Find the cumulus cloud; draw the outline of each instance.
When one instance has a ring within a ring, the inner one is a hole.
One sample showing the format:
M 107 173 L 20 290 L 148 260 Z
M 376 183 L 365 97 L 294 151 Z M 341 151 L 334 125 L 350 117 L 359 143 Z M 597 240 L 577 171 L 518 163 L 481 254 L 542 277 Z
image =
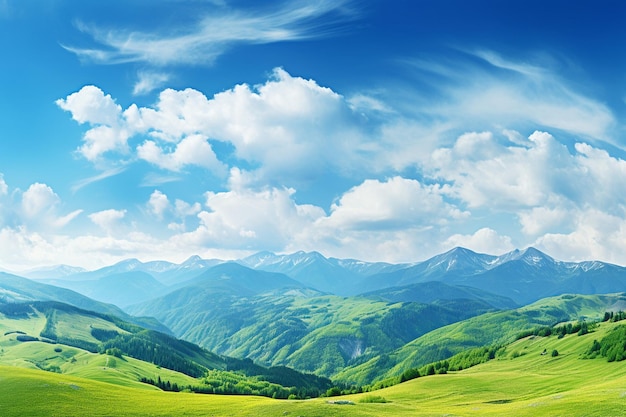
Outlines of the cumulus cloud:
M 624 218 L 626 211 L 620 216 L 612 215 L 597 209 L 590 208 L 573 213 L 572 221 L 573 229 L 570 233 L 547 233 L 536 240 L 535 245 L 540 248 L 545 250 L 553 256 L 559 259 L 570 260 L 599 260 L 621 264 L 626 264 L 626 259 L 623 252 L 623 248 L 626 243 L 626 222 Z
M 95 125 L 99 124 L 111 126 L 117 124 L 119 118 L 121 113 L 121 107 L 114 101 L 110 95 L 106 95 L 97 87 L 92 85 L 88 85 L 83 87 L 77 92 L 71 94 L 64 99 L 60 99 L 56 101 L 57 105 L 64 110 L 68 111 L 72 114 L 72 118 L 79 123 L 89 123 Z
M 88 216 L 91 221 L 98 226 L 108 233 L 111 233 L 114 228 L 118 223 L 122 219 L 126 216 L 126 210 L 109 209 L 93 213 Z
M 129 139 L 151 137 L 135 146 L 136 158 L 145 160 L 165 170 L 178 172 L 191 165 L 207 168 L 219 176 L 225 175 L 227 168 L 215 153 L 209 139 L 233 145 L 236 158 L 256 168 L 249 172 L 248 181 L 256 181 L 258 185 L 292 185 L 299 181 L 309 181 L 329 170 L 341 174 L 365 168 L 369 157 L 378 150 L 369 135 L 371 131 L 360 115 L 354 112 L 345 98 L 328 88 L 320 86 L 314 81 L 292 76 L 282 69 L 276 69 L 271 79 L 262 85 L 254 87 L 243 84 L 209 98 L 197 90 L 187 89 L 180 91 L 169 89 L 163 91 L 154 107 L 139 107 L 133 104 L 122 112 L 110 97 L 95 87 L 85 88 L 57 102 L 60 107 L 71 112 L 75 120 L 92 125 L 82 138 L 85 142 L 79 152 L 88 159 L 94 161 L 110 152 L 127 152 L 130 148 Z M 95 111 L 101 108 L 105 115 Z
M 459 247 L 464 247 L 480 253 L 484 253 L 498 255 L 512 250 L 515 248 L 509 236 L 501 236 L 494 230 L 490 228 L 481 228 L 474 233 L 469 235 L 455 234 L 449 237 L 442 245 L 444 248 Z
M 44 215 L 51 211 L 60 201 L 58 195 L 50 187 L 45 184 L 39 183 L 34 183 L 22 194 L 22 211 L 26 217 L 31 218 L 37 216 Z
M 93 160 L 127 152 L 131 160 L 143 160 L 168 173 L 147 174 L 143 183 L 155 187 L 166 182 L 184 179 L 187 166 L 201 167 L 225 179 L 225 191 L 208 191 L 204 205 L 185 201 L 173 192 L 154 191 L 146 205 L 171 234 L 166 246 L 174 253 L 224 250 L 232 252 L 262 250 L 317 250 L 337 256 L 398 261 L 420 260 L 455 246 L 465 246 L 481 252 L 496 253 L 533 244 L 558 257 L 570 253 L 581 259 L 626 260 L 613 248 L 623 246 L 626 197 L 622 189 L 626 181 L 626 161 L 598 147 L 598 142 L 589 137 L 606 138 L 614 118 L 604 106 L 572 91 L 550 69 L 512 62 L 488 54 L 478 55 L 494 71 L 485 73 L 470 67 L 464 84 L 458 71 L 447 68 L 440 97 L 427 104 L 418 100 L 405 107 L 401 100 L 392 102 L 377 94 L 357 94 L 350 99 L 312 80 L 293 76 L 278 68 L 265 83 L 254 86 L 242 84 L 209 97 L 194 89 L 162 91 L 153 106 L 143 107 L 132 104 L 124 110 L 102 91 L 89 88 L 56 103 L 80 123 L 89 124 L 81 150 L 86 159 Z M 324 176 L 340 177 L 353 187 L 333 191 L 326 205 L 310 205 L 296 198 L 296 190 Z M 109 232 L 114 223 L 132 214 L 130 210 L 99 215 L 91 220 Z M 582 137 L 573 144 L 561 138 L 564 130 Z M 554 135 L 541 130 L 522 134 L 530 124 L 554 131 Z
M 194 135 L 183 138 L 178 144 L 172 152 L 167 153 L 153 141 L 146 141 L 137 147 L 137 156 L 161 168 L 172 171 L 177 172 L 187 165 L 193 165 L 206 168 L 224 175 L 226 171 L 226 167 L 218 159 L 207 139 L 200 135 Z
M 51 187 L 46 184 L 37 182 L 30 185 L 28 189 L 22 192 L 18 189 L 11 193 L 12 197 L 4 201 L 5 204 L 0 204 L 0 226 L 5 225 L 15 227 L 22 227 L 41 232 L 60 229 L 65 227 L 84 211 L 81 209 L 76 209 L 69 213 L 65 214 L 61 212 L 63 205 L 60 198 Z M 8 194 L 9 188 L 0 175 L 0 196 Z
M 215 193 L 209 191 L 206 195 L 206 209 L 197 214 L 200 224 L 196 230 L 176 236 L 175 240 L 193 246 L 213 246 L 227 248 L 244 248 L 250 250 L 281 250 L 293 240 L 297 240 L 300 233 L 316 219 L 324 215 L 322 208 L 310 205 L 297 205 L 292 198 L 293 190 L 272 188 L 260 191 L 243 190 Z
M 579 172 L 575 165 L 575 160 L 566 147 L 558 142 L 549 134 L 542 132 L 533 133 L 524 146 L 512 145 L 503 145 L 496 140 L 491 132 L 470 133 L 460 136 L 451 148 L 442 148 L 433 152 L 430 165 L 432 175 L 454 183 L 446 189 L 450 196 L 463 200 L 471 207 L 486 207 L 509 210 L 522 207 L 529 208 L 549 203 L 558 194 L 572 198 L 579 192 L 571 181 Z M 555 162 L 559 166 L 555 170 Z
M 379 229 L 404 229 L 417 226 L 445 225 L 449 220 L 459 219 L 470 215 L 443 200 L 440 185 L 425 186 L 416 180 L 408 179 L 397 176 L 382 182 L 378 180 L 367 180 L 345 193 L 331 208 L 331 214 L 324 220 L 325 226 L 335 229 L 358 229 L 362 230 Z
M 170 203 L 168 198 L 165 194 L 158 190 L 155 190 L 150 196 L 148 203 L 148 207 L 150 212 L 159 218 L 163 218 L 164 213 L 170 207 Z
M 85 134 L 83 138 L 84 143 L 77 151 L 89 160 L 94 162 L 103 154 L 113 151 L 128 153 L 127 142 L 129 134 L 121 125 L 121 107 L 112 99 L 110 95 L 106 95 L 97 87 L 90 85 L 82 88 L 77 92 L 71 94 L 64 99 L 59 99 L 55 102 L 59 107 L 71 113 L 74 120 L 81 124 L 87 123 L 92 126 Z

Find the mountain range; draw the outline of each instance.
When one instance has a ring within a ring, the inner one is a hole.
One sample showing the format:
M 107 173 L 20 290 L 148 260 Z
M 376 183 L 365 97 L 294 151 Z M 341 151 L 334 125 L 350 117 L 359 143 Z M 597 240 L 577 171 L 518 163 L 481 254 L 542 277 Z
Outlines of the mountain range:
M 459 247 L 421 262 L 409 264 L 394 264 L 346 259 L 327 258 L 317 252 L 299 252 L 279 255 L 268 252 L 261 252 L 246 258 L 234 261 L 227 261 L 215 259 L 207 260 L 194 256 L 179 265 L 164 261 L 141 262 L 133 258 L 93 271 L 81 271 L 71 274 L 72 267 L 63 266 L 41 270 L 30 275 L 50 284 L 72 289 L 99 300 L 125 306 L 151 299 L 181 287 L 206 271 L 228 262 L 238 264 L 251 270 L 281 274 L 317 291 L 343 296 L 350 296 L 378 290 L 434 281 L 456 286 L 472 287 L 510 298 L 519 304 L 526 304 L 542 298 L 561 294 L 566 292 L 588 294 L 622 291 L 626 286 L 626 268 L 598 261 L 572 262 L 559 261 L 532 247 L 524 250 L 517 250 L 498 256 L 477 253 L 464 248 Z M 117 288 L 115 292 L 104 290 L 107 285 Z
M 155 328 L 201 346 L 217 354 L 251 359 L 265 366 L 286 366 L 323 376 L 362 383 L 367 380 L 355 374 L 376 376 L 377 372 L 390 372 L 413 354 L 402 353 L 405 347 L 434 331 L 470 319 L 515 309 L 548 297 L 566 294 L 603 294 L 623 292 L 626 288 L 626 268 L 596 261 L 574 263 L 558 261 L 534 248 L 513 251 L 500 256 L 481 254 L 462 248 L 456 248 L 422 262 L 398 264 L 330 258 L 314 251 L 279 255 L 264 251 L 238 261 L 208 260 L 195 256 L 180 264 L 163 261 L 142 262 L 133 258 L 93 271 L 78 270 L 65 266 L 30 271 L 38 281 L 4 273 L 0 278 L 0 296 L 6 301 L 51 300 L 64 302 L 83 308 L 115 315 L 150 328 Z M 449 346 L 444 349 L 419 348 L 426 354 L 415 361 L 442 359 L 459 350 Z M 547 314 L 546 322 L 569 317 L 560 310 L 556 315 Z M 475 345 L 494 342 L 493 338 L 478 341 Z M 524 323 L 533 323 L 530 316 Z

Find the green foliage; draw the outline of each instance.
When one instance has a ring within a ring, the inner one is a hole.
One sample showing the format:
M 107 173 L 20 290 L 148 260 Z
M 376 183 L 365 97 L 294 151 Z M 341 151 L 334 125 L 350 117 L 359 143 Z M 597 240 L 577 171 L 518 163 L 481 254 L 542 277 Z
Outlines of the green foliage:
M 615 322 L 620 321 L 626 319 L 626 312 L 620 310 L 620 311 L 616 312 L 610 311 L 612 312 L 605 312 L 603 321 L 608 322 L 606 321 Z
M 248 377 L 244 375 L 228 371 L 210 370 L 205 377 L 201 381 L 203 385 L 187 387 L 193 392 L 235 395 L 256 395 L 274 398 L 286 399 L 290 396 L 297 398 L 304 398 L 298 396 L 297 388 L 287 388 L 277 384 L 262 380 L 257 377 Z
M 199 364 L 182 354 L 178 348 L 181 341 L 165 335 L 152 331 L 145 330 L 135 334 L 120 334 L 116 337 L 105 342 L 100 346 L 100 351 L 105 352 L 112 349 L 116 349 L 131 357 L 156 364 L 163 367 L 180 372 L 193 377 L 200 377 L 204 375 L 206 367 Z
M 366 395 L 359 400 L 359 403 L 386 403 L 388 402 L 384 397 L 376 395 Z
M 282 365 L 328 377 L 334 377 L 340 370 L 363 363 L 375 357 L 392 351 L 436 328 L 484 312 L 484 306 L 480 305 L 480 310 L 466 304 L 437 305 L 412 302 L 384 302 L 362 297 L 321 296 L 309 298 L 290 294 L 278 294 L 254 296 L 246 299 L 222 294 L 218 297 L 206 288 L 201 297 L 197 290 L 181 289 L 175 293 L 134 308 L 134 314 L 156 314 L 158 319 L 170 327 L 177 335 L 223 355 L 251 358 L 258 362 L 275 366 Z M 181 304 L 184 300 L 184 314 L 181 318 Z M 341 382 L 352 383 L 350 379 Z
M 255 364 L 251 359 L 245 359 L 225 358 L 228 371 L 234 371 L 252 377 L 286 387 L 294 387 L 297 391 L 297 398 L 318 397 L 332 386 L 332 380 L 312 374 L 299 372 L 285 366 L 265 367 Z
M 46 312 L 46 323 L 44 329 L 40 332 L 40 336 L 47 338 L 51 340 L 57 340 L 56 329 L 56 309 L 49 309 Z
M 106 349 L 105 353 L 108 355 L 114 356 L 118 358 L 123 359 L 123 353 L 121 349 L 117 348 L 108 348 L 110 349 Z
M 16 340 L 22 342 L 28 342 L 39 341 L 39 338 L 28 335 L 23 334 L 19 334 L 16 336 Z
M 341 389 L 338 387 L 332 387 L 327 390 L 325 394 L 326 397 L 332 397 L 341 395 Z
M 626 359 L 626 325 L 620 325 L 615 328 L 600 341 L 594 340 L 592 345 L 586 353 L 588 357 L 592 358 L 598 355 L 606 357 L 608 362 L 621 361 Z
M 119 332 L 115 330 L 103 329 L 92 327 L 90 332 L 93 337 L 98 340 L 102 342 L 104 342 L 114 338 L 118 336 Z
M 555 349 L 553 349 L 551 353 L 552 358 L 553 357 L 555 357 L 559 356 L 559 352 Z
M 411 380 L 417 378 L 421 376 L 419 369 L 415 368 L 410 368 L 402 373 L 401 377 L 399 382 L 403 382 Z
M 30 305 L 26 303 L 5 303 L 0 300 L 0 313 L 12 318 L 20 318 L 27 319 L 33 311 Z

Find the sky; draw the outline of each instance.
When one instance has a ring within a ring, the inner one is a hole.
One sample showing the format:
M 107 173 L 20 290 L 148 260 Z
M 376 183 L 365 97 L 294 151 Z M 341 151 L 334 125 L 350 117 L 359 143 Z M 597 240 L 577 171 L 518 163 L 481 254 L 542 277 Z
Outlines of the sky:
M 93 269 L 126 259 L 183 261 L 191 255 L 231 260 L 265 250 L 280 253 L 316 250 L 329 257 L 394 262 L 417 262 L 457 246 L 495 255 L 531 245 L 563 261 L 600 260 L 626 266 L 626 3 L 621 1 L 491 0 L 320 0 L 300 1 L 178 0 L 83 2 L 68 0 L 0 0 L 0 269 L 17 271 L 60 263 Z

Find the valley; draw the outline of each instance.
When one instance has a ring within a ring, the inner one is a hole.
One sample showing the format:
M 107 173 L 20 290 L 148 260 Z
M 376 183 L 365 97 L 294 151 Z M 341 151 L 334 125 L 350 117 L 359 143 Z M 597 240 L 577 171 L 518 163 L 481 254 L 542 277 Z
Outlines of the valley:
M 319 253 L 276 255 L 267 252 L 236 262 L 191 258 L 183 264 L 129 260 L 97 271 L 85 271 L 66 267 L 46 270 L 47 277 L 36 273 L 33 279 L 3 272 L 0 277 L 0 368 L 0 377 L 19 387 L 31 384 L 52 388 L 45 404 L 33 398 L 33 415 L 43 415 L 58 406 L 53 396 L 72 397 L 77 406 L 63 415 L 79 415 L 82 400 L 96 402 L 104 391 L 115 397 L 131 395 L 114 406 L 128 408 L 124 415 L 142 415 L 141 403 L 158 398 L 164 409 L 150 411 L 150 415 L 162 415 L 178 406 L 190 415 L 200 415 L 208 409 L 214 415 L 276 415 L 276 411 L 306 415 L 430 415 L 452 411 L 464 415 L 531 415 L 532 408 L 559 415 L 585 397 L 597 408 L 599 399 L 610 400 L 596 415 L 609 415 L 626 401 L 626 371 L 618 353 L 611 362 L 599 355 L 589 356 L 590 347 L 613 332 L 619 335 L 624 322 L 603 321 L 607 314 L 626 310 L 625 275 L 623 267 L 595 262 L 563 263 L 532 248 L 495 257 L 458 248 L 422 263 L 395 265 L 323 258 Z M 584 335 L 518 337 L 536 329 L 565 323 L 586 323 L 592 330 Z M 3 392 L 1 415 L 12 415 L 11 402 L 8 392 Z M 93 415 L 109 415 L 121 412 L 102 402 Z M 585 388 L 598 396 L 588 399 Z

